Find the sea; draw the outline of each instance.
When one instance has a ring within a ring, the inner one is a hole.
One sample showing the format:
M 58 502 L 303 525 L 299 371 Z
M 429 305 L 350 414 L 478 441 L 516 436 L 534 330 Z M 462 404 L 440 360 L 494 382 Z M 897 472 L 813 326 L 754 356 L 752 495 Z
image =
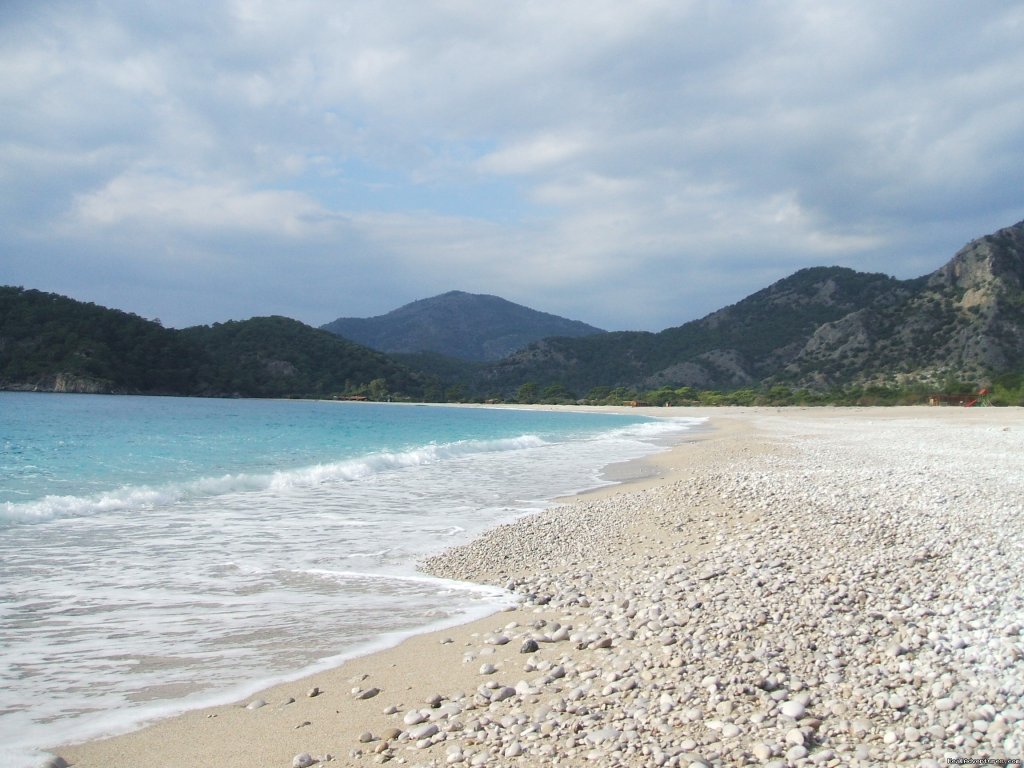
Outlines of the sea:
M 125 731 L 187 709 L 238 701 L 274 683 L 292 680 L 428 630 L 467 621 L 509 604 L 511 597 L 500 589 L 433 578 L 416 571 L 417 561 L 495 526 L 549 507 L 555 498 L 608 484 L 605 467 L 660 451 L 702 420 L 521 408 L 456 407 L 323 401 L 205 399 L 0 392 L 0 765 L 33 768 L 46 758 L 46 748 Z

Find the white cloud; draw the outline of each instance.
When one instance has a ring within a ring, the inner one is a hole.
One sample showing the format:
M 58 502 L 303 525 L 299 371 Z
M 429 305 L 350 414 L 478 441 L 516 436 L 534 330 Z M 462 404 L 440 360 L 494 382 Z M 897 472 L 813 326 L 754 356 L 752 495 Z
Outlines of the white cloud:
M 9 253 L 92 242 L 91 259 L 131 260 L 132 249 L 174 260 L 195 252 L 226 264 L 257 247 L 263 268 L 251 270 L 253 313 L 283 289 L 275 258 L 309 270 L 308 282 L 336 273 L 338 303 L 379 301 L 373 312 L 449 287 L 547 298 L 545 309 L 600 307 L 595 324 L 658 328 L 713 309 L 802 266 L 833 261 L 908 277 L 937 266 L 968 239 L 1022 217 L 1018 180 L 1024 172 L 1024 50 L 1019 44 L 1024 15 L 1016 5 L 967 6 L 951 0 L 859 3 L 581 0 L 507 3 L 442 0 L 421 3 L 228 0 L 177 5 L 101 0 L 89 5 L 58 0 L 24 5 L 0 29 L 0 112 L 0 248 Z M 0 267 L 0 281 L 29 282 L 44 271 L 23 261 Z M 152 292 L 158 297 L 163 276 L 154 272 Z
M 487 154 L 479 160 L 478 166 L 482 171 L 503 174 L 530 174 L 544 171 L 582 154 L 588 149 L 588 142 L 579 137 L 547 135 L 540 135 Z
M 221 233 L 234 231 L 246 234 L 265 234 L 284 238 L 317 239 L 328 235 L 339 219 L 302 193 L 293 191 L 247 189 L 232 183 L 213 184 L 207 183 L 192 184 L 177 180 L 141 174 L 129 174 L 115 178 L 101 189 L 78 196 L 65 226 L 71 229 L 84 227 L 94 232 L 98 229 L 140 226 L 156 232 L 201 231 Z

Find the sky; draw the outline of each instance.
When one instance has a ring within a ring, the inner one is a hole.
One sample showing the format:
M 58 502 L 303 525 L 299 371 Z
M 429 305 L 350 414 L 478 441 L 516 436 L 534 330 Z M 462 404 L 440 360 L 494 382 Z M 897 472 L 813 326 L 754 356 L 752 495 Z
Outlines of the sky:
M 339 317 L 369 317 L 451 290 L 488 294 L 610 330 L 662 330 L 731 304 L 803 267 L 836 265 L 908 279 L 932 272 L 969 241 L 1024 219 L 1024 5 L 1018 1 L 880 0 L 516 0 L 0 0 L 0 283 L 38 289 L 125 310 L 176 328 L 279 313 L 318 326 Z

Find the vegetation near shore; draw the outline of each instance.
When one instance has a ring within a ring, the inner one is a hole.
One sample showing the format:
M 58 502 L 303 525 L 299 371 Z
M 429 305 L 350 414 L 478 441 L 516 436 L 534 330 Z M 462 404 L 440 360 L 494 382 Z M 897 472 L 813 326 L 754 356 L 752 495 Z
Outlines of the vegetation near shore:
M 671 388 L 666 387 L 640 392 L 626 388 L 595 387 L 578 400 L 560 387 L 549 387 L 539 393 L 535 386 L 528 384 L 518 389 L 515 403 L 556 404 L 682 406 L 848 406 L 915 405 L 927 404 L 938 396 L 944 404 L 967 404 L 999 406 L 1024 406 L 1024 373 L 1008 373 L 999 377 L 991 388 L 979 387 L 978 382 L 968 382 L 952 377 L 937 385 L 920 382 L 889 386 L 882 385 L 852 386 L 819 391 L 775 385 L 769 387 L 728 390 L 698 390 L 692 387 Z

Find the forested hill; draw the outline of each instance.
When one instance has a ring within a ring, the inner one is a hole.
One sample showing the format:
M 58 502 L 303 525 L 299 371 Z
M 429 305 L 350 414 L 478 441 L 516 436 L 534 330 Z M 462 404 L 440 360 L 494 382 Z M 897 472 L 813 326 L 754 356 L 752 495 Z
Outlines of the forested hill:
M 420 377 L 382 354 L 284 317 L 266 317 L 175 331 L 132 314 L 40 291 L 0 286 L 0 389 L 76 392 L 262 397 L 299 396 L 327 397 L 372 392 L 379 396 L 422 397 L 424 386 Z
M 321 327 L 326 330 L 383 352 L 410 354 L 431 353 L 469 361 L 496 361 L 536 341 L 550 337 L 580 337 L 604 333 L 601 329 L 576 321 L 531 309 L 496 296 L 451 291 L 441 295 L 416 301 L 380 316 L 368 318 L 340 318 Z
M 135 315 L 49 293 L 5 286 L 0 288 L 0 387 L 7 389 L 36 389 L 52 391 L 99 392 L 151 392 L 182 393 L 194 391 L 196 369 L 204 359 L 200 349 L 179 333 Z
M 261 397 L 295 395 L 327 396 L 353 394 L 369 394 L 380 400 L 390 394 L 407 397 L 421 397 L 424 387 L 422 379 L 383 354 L 288 318 L 271 316 L 184 329 L 182 335 L 202 350 L 207 364 L 200 369 L 197 384 L 202 393 L 243 393 L 247 396 Z

